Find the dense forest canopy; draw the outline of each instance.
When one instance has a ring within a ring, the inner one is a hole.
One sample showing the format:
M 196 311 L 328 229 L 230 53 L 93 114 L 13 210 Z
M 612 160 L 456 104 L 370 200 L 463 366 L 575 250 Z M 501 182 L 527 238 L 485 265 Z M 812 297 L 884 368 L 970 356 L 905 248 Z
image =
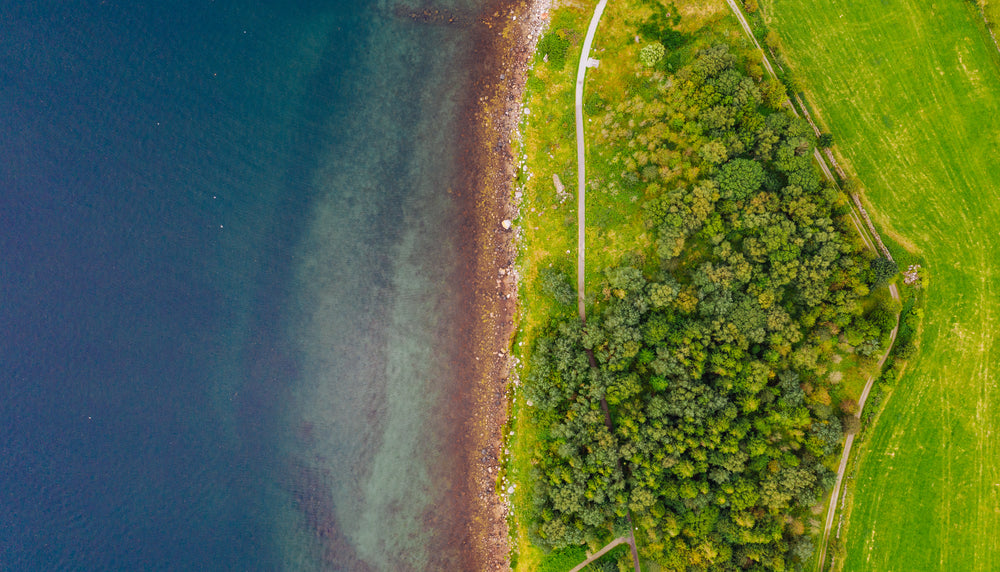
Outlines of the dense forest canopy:
M 780 83 L 751 78 L 725 45 L 701 51 L 690 63 L 670 75 L 664 68 L 639 73 L 654 90 L 637 90 L 593 119 L 601 122 L 597 145 L 617 152 L 611 161 L 622 168 L 619 186 L 641 190 L 656 248 L 606 272 L 584 326 L 572 314 L 573 292 L 566 277 L 549 270 L 541 282 L 566 312 L 552 320 L 548 333 L 535 342 L 524 391 L 541 432 L 535 456 L 536 543 L 555 549 L 624 529 L 631 517 L 643 555 L 671 570 L 783 570 L 796 567 L 812 553 L 803 523 L 834 477 L 823 459 L 837 451 L 845 430 L 831 400 L 825 366 L 833 356 L 826 339 L 845 339 L 859 356 L 873 356 L 883 350 L 894 321 L 892 309 L 865 298 L 885 273 L 848 233 L 844 222 L 849 206 L 839 190 L 821 181 L 811 159 L 816 140 L 807 124 L 779 106 L 786 96 Z

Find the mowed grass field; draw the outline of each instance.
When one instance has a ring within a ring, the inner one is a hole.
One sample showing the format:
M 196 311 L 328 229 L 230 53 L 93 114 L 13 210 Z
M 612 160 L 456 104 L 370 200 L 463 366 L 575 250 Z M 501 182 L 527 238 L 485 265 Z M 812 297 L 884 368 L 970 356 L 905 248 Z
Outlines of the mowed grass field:
M 1000 70 L 995 47 L 983 37 L 977 13 L 960 0 L 921 1 L 917 0 L 770 0 L 762 4 L 770 28 L 778 32 L 785 55 L 799 75 L 820 120 L 837 138 L 837 151 L 860 180 L 876 212 L 871 213 L 882 229 L 923 254 L 930 281 L 920 350 L 859 449 L 857 478 L 850 482 L 853 509 L 842 533 L 847 552 L 843 570 L 1000 571 L 1000 391 L 997 386 L 1000 352 L 995 341 L 1000 322 Z

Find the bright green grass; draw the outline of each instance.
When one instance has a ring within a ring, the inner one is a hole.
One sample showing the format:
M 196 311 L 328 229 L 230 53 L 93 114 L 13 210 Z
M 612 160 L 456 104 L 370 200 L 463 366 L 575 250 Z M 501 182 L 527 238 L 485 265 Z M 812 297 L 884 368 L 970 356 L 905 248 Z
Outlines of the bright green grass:
M 774 0 L 765 4 L 771 27 L 779 32 L 787 57 L 805 81 L 807 91 L 827 127 L 837 135 L 838 149 L 865 185 L 879 223 L 905 238 L 924 255 L 931 279 L 920 351 L 860 449 L 851 518 L 845 527 L 847 555 L 844 570 L 1000 570 L 1000 393 L 992 367 L 1000 357 L 994 338 L 1000 307 L 997 267 L 1000 262 L 1000 75 L 993 46 L 985 42 L 976 22 L 978 14 L 959 0 L 917 1 Z

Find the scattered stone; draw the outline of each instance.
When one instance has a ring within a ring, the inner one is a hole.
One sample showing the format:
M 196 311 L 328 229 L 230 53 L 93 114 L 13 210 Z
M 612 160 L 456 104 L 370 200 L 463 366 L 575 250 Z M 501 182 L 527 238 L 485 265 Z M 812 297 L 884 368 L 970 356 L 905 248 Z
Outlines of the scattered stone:
M 909 285 L 914 285 L 919 284 L 920 279 L 919 274 L 920 265 L 910 265 L 907 270 L 908 271 L 903 272 L 904 284 Z
M 560 203 L 562 203 L 569 199 L 570 197 L 569 193 L 565 191 L 565 187 L 559 178 L 558 174 L 553 174 L 553 182 L 555 187 L 556 193 Z

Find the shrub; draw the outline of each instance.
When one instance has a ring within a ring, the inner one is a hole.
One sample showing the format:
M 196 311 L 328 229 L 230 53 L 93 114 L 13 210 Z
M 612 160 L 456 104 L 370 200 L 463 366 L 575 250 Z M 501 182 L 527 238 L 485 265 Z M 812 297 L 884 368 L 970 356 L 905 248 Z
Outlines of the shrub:
M 807 562 L 812 555 L 814 550 L 812 541 L 807 538 L 800 538 L 793 543 L 791 549 L 792 555 L 801 562 Z
M 858 410 L 858 405 L 857 401 L 851 398 L 844 398 L 840 403 L 840 408 L 843 413 L 847 415 L 853 415 L 857 414 Z
M 765 45 L 773 51 L 777 49 L 779 45 L 780 39 L 777 33 L 772 30 L 766 34 L 765 39 Z
M 568 305 L 573 305 L 576 301 L 576 293 L 564 274 L 561 272 L 552 268 L 545 268 L 540 272 L 539 281 L 544 291 L 555 299 L 559 304 Z
M 850 416 L 845 416 L 842 422 L 845 434 L 855 434 L 859 432 L 861 428 L 861 422 L 859 418 L 853 415 L 848 415 Z
M 894 355 L 898 358 L 904 360 L 908 359 L 914 355 L 916 351 L 915 345 L 908 340 L 904 343 L 897 343 L 894 349 Z
M 894 261 L 884 257 L 880 257 L 873 260 L 870 265 L 873 272 L 873 286 L 877 286 L 885 283 L 898 273 L 898 264 Z
M 570 41 L 566 33 L 562 29 L 545 34 L 539 41 L 537 47 L 537 53 L 541 54 L 548 57 L 548 63 L 551 68 L 555 70 L 562 70 L 565 65 L 567 52 L 570 45 Z
M 652 67 L 662 59 L 665 53 L 665 47 L 659 42 L 647 45 L 640 50 L 639 57 L 641 63 L 647 67 Z

